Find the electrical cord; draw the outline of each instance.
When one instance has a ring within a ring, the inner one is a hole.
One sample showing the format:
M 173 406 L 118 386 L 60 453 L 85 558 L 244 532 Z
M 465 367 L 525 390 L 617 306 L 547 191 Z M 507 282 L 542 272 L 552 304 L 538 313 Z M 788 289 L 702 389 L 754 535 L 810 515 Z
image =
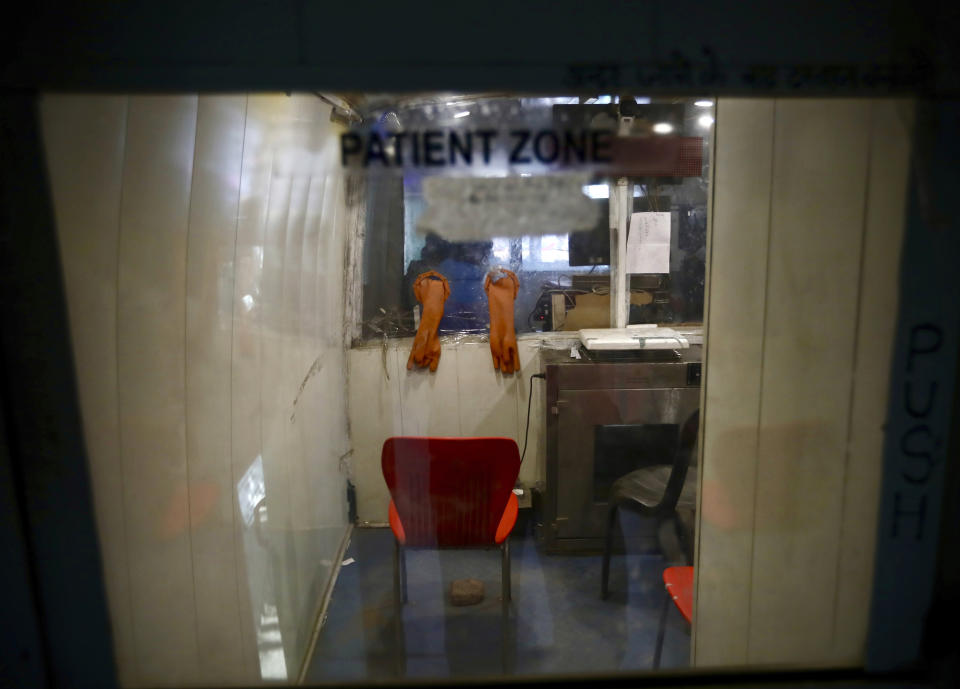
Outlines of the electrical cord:
M 529 427 L 532 402 L 532 382 L 534 378 L 545 379 L 545 374 L 541 373 L 537 373 L 535 374 L 531 374 L 530 379 L 528 395 L 528 406 L 523 451 L 521 457 L 521 466 L 522 464 L 527 450 Z

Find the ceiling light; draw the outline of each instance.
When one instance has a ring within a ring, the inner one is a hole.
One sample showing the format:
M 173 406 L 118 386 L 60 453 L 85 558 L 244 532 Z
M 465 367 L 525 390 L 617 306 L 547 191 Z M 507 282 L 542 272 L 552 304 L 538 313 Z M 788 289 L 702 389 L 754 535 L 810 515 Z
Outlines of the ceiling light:
M 694 105 L 698 107 L 702 107 L 704 108 L 713 106 L 713 101 L 711 100 L 704 99 L 695 101 Z
M 664 122 L 660 122 L 653 125 L 653 132 L 660 134 L 665 134 L 669 133 L 673 131 L 673 127 L 671 124 Z
M 704 115 L 698 118 L 698 123 L 701 127 L 705 128 L 709 128 L 713 124 L 714 120 L 713 116 L 708 115 Z
M 456 118 L 460 118 L 468 116 L 471 113 L 468 111 L 460 111 L 462 112 L 455 113 L 453 117 Z

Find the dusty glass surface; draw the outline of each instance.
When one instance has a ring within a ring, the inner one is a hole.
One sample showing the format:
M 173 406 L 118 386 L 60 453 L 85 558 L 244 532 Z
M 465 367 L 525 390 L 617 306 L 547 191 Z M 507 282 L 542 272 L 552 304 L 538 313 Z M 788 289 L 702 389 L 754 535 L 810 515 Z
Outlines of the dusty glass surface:
M 702 166 L 694 176 L 628 176 L 633 200 L 630 212 L 658 211 L 671 213 L 670 266 L 663 274 L 638 274 L 630 281 L 635 295 L 628 312 L 628 323 L 695 323 L 702 320 L 711 108 L 695 105 L 695 99 L 632 98 L 627 124 L 618 123 L 620 96 L 579 97 L 425 96 L 371 96 L 360 137 L 382 137 L 387 165 L 364 149 L 347 155 L 369 176 L 372 214 L 367 217 L 365 251 L 377 257 L 364 263 L 363 338 L 412 335 L 415 329 L 412 283 L 425 270 L 438 270 L 455 284 L 440 325 L 440 333 L 484 333 L 489 327 L 485 296 L 479 287 L 487 270 L 500 265 L 515 272 L 521 280 L 516 302 L 518 333 L 610 326 L 601 312 L 609 290 L 610 228 L 609 185 L 616 180 L 592 157 L 590 134 L 595 131 L 635 138 L 700 137 Z M 498 236 L 494 226 L 474 241 L 443 235 L 442 229 L 421 224 L 425 203 L 423 183 L 432 176 L 525 178 L 574 172 L 585 174 L 578 192 L 589 199 L 595 218 L 590 228 L 551 234 L 549 219 L 532 217 L 529 232 Z M 436 165 L 428 165 L 413 140 L 437 133 Z M 552 296 L 557 294 L 564 306 L 556 317 Z M 582 308 L 566 325 L 566 315 L 574 312 L 579 298 Z M 403 245 L 398 242 L 402 222 Z M 657 124 L 670 130 L 654 131 Z
M 629 672 L 683 667 L 861 665 L 868 625 L 886 396 L 909 145 L 904 103 L 887 101 L 683 99 L 620 95 L 303 93 L 232 95 L 44 96 L 41 113 L 120 682 L 124 686 L 387 680 Z
M 554 96 L 419 94 L 364 96 L 342 151 L 348 169 L 365 180 L 362 316 L 351 357 L 365 372 L 357 387 L 355 463 L 359 518 L 338 587 L 349 587 L 331 600 L 332 617 L 319 636 L 313 677 L 455 677 L 595 672 L 688 666 L 690 658 L 689 608 L 665 604 L 664 571 L 689 576 L 693 556 L 696 497 L 707 211 L 714 104 L 713 100 Z M 626 349 L 581 341 L 580 330 L 611 326 L 611 292 L 619 276 L 625 280 L 624 323 L 650 325 Z M 518 370 L 500 365 L 497 348 L 503 312 L 487 289 L 507 270 L 519 282 L 505 314 L 518 338 Z M 507 494 L 520 510 L 504 518 L 510 537 L 470 540 L 462 525 L 477 520 L 499 524 Z M 458 463 L 473 452 L 468 445 L 506 437 L 522 463 L 501 448 L 485 450 L 481 475 Z M 440 439 L 413 450 L 400 436 L 457 439 L 449 457 Z M 385 400 L 388 394 L 401 418 L 393 422 L 362 400 Z M 665 233 L 649 238 L 640 227 L 655 215 Z M 495 502 L 494 515 L 476 514 L 478 493 Z M 355 649 L 364 661 L 347 660 L 343 645 Z M 459 476 L 452 484 L 443 478 L 447 466 Z M 475 486 L 474 492 L 457 492 L 457 483 Z M 630 265 L 616 258 L 622 248 Z

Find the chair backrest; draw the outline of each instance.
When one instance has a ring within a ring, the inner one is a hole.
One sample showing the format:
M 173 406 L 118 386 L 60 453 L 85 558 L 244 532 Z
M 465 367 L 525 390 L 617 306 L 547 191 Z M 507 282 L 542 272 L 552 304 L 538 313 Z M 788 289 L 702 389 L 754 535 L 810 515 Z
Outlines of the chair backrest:
M 699 422 L 700 410 L 696 409 L 690 416 L 681 428 L 678 446 L 678 450 L 686 456 L 686 460 L 690 467 L 696 467 L 698 463 Z
M 670 511 L 674 509 L 679 498 L 690 467 L 696 468 L 698 449 L 697 444 L 699 433 L 699 419 L 700 413 L 699 409 L 689 417 L 680 430 L 679 442 L 673 465 L 661 503 L 657 506 L 658 510 Z
M 404 529 L 407 546 L 438 547 L 493 545 L 497 528 L 519 472 L 520 458 L 517 443 L 513 439 L 493 437 L 472 438 L 392 437 L 385 441 L 381 455 L 382 471 Z

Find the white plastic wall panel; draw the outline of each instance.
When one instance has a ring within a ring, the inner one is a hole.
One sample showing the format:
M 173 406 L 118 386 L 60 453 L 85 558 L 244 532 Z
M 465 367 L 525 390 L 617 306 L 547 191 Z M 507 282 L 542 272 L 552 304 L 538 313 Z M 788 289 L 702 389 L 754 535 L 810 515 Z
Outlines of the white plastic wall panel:
M 460 382 L 459 410 L 461 434 L 465 436 L 500 436 L 518 440 L 517 400 L 518 377 L 523 373 L 505 374 L 494 368 L 489 343 L 463 343 L 457 350 L 457 375 Z
M 304 377 L 316 366 L 305 389 L 316 410 L 309 416 L 314 420 L 307 430 L 328 439 L 325 443 L 311 442 L 310 447 L 319 447 L 320 452 L 314 451 L 307 463 L 308 472 L 317 473 L 316 479 L 308 483 L 316 488 L 309 502 L 318 524 L 326 525 L 346 518 L 346 500 L 343 485 L 321 480 L 321 477 L 345 470 L 349 444 L 345 433 L 335 431 L 347 427 L 346 403 L 347 399 L 346 358 L 343 339 L 345 279 L 344 260 L 346 243 L 343 182 L 339 158 L 339 129 L 329 121 L 329 109 L 324 105 L 323 113 L 317 116 L 316 130 L 323 135 L 315 138 L 311 151 L 315 173 L 311 186 L 320 215 L 317 231 L 316 251 L 318 271 L 310 286 L 314 291 L 317 340 L 300 375 Z
M 313 410 L 308 418 L 312 419 L 310 431 L 315 439 L 309 445 L 311 452 L 306 466 L 311 475 L 309 485 L 316 487 L 309 501 L 315 524 L 326 525 L 345 519 L 346 499 L 342 482 L 334 483 L 322 478 L 345 470 L 346 463 L 344 455 L 350 450 L 346 434 L 339 430 L 347 427 L 346 405 L 347 397 L 346 358 L 341 338 L 343 318 L 343 248 L 345 244 L 342 178 L 336 168 L 340 161 L 333 161 L 326 150 L 322 156 L 327 174 L 317 180 L 316 193 L 323 193 L 323 213 L 318 232 L 319 272 L 318 277 L 317 310 L 319 337 L 316 350 L 301 375 L 305 377 L 316 362 L 317 368 L 307 383 Z M 319 442 L 320 437 L 326 438 L 325 442 Z
M 263 308 L 261 324 L 261 348 L 262 363 L 260 385 L 264 476 L 268 500 L 269 530 L 289 529 L 292 525 L 288 463 L 285 459 L 287 448 L 287 428 L 283 412 L 288 402 L 284 382 L 283 336 L 282 327 L 286 317 L 283 311 L 283 281 L 285 238 L 294 182 L 287 176 L 276 173 L 284 168 L 284 151 L 279 148 L 274 155 L 274 164 L 269 183 L 263 250 L 261 297 Z M 270 125 L 281 129 L 287 122 L 282 118 L 276 118 Z
M 281 324 L 280 345 L 282 367 L 281 382 L 285 397 L 279 410 L 283 415 L 284 426 L 289 450 L 283 455 L 289 459 L 291 520 L 292 529 L 307 527 L 308 499 L 304 478 L 302 436 L 293 419 L 293 404 L 306 371 L 302 366 L 301 318 L 300 307 L 303 239 L 310 180 L 309 170 L 295 169 L 291 171 L 291 192 L 284 244 L 282 295 L 282 311 L 284 318 Z M 303 127 L 298 125 L 294 149 L 298 157 L 306 157 Z M 297 161 L 298 167 L 303 165 L 303 161 Z
M 461 388 L 460 381 L 462 347 L 444 343 L 438 367 L 435 372 L 415 366 L 411 371 L 406 368 L 413 340 L 404 338 L 393 348 L 398 374 L 403 435 L 416 436 L 453 436 L 470 435 L 464 428 L 461 406 L 463 398 L 468 397 L 467 403 L 473 408 L 474 399 Z M 475 379 L 475 368 L 463 382 L 468 388 Z
M 120 193 L 126 134 L 127 98 L 53 95 L 41 99 L 41 116 L 62 262 L 85 440 L 88 453 L 99 538 L 120 683 L 128 686 L 136 675 L 127 548 L 124 518 L 124 478 L 119 449 L 119 411 L 117 373 L 117 282 Z
M 910 101 L 873 101 L 870 116 L 870 145 L 867 199 L 860 274 L 860 306 L 857 318 L 853 379 L 855 383 L 851 403 L 850 432 L 844 489 L 840 552 L 832 647 L 834 662 L 857 666 L 864 657 L 872 586 L 882 465 L 883 427 L 886 415 L 889 380 L 898 296 L 898 281 L 891 278 L 898 274 L 904 221 L 913 108 Z
M 172 685 L 196 680 L 199 663 L 191 545 L 189 490 L 185 430 L 185 301 L 187 230 L 197 117 L 197 98 L 192 96 L 139 96 L 130 98 L 120 208 L 117 336 L 121 458 L 125 485 L 125 519 L 129 556 L 135 646 L 141 682 Z
M 211 683 L 223 682 L 240 683 L 246 678 L 242 652 L 241 596 L 247 595 L 238 575 L 240 554 L 233 536 L 239 514 L 233 489 L 240 477 L 234 477 L 231 456 L 231 360 L 234 288 L 234 257 L 247 98 L 240 96 L 204 96 L 199 99 L 191 196 L 186 267 L 186 439 L 189 480 L 192 553 L 201 680 Z
M 707 344 L 706 350 L 702 446 L 703 453 L 697 535 L 699 548 L 693 661 L 699 665 L 741 665 L 747 658 L 753 538 L 755 475 L 757 463 L 757 429 L 760 407 L 764 315 L 766 310 L 767 246 L 771 187 L 774 105 L 771 100 L 723 100 L 718 101 L 711 246 L 709 259 L 711 275 L 707 297 Z
M 769 254 L 755 509 L 749 661 L 819 663 L 830 657 L 843 505 L 843 490 L 852 388 L 869 141 L 869 101 L 823 101 L 785 100 L 776 102 Z
M 262 361 L 260 335 L 263 306 L 261 298 L 263 242 L 270 175 L 273 162 L 273 150 L 268 144 L 270 129 L 263 113 L 269 109 L 272 98 L 268 96 L 248 96 L 247 103 L 234 259 L 231 379 L 231 448 L 233 475 L 236 479 L 233 491 L 236 497 L 245 478 L 250 479 L 262 465 L 262 441 L 260 388 Z M 266 560 L 270 555 L 255 537 L 254 506 L 248 502 L 244 507 L 235 537 L 236 547 L 244 559 L 238 573 L 246 587 L 241 599 L 244 661 L 254 679 L 260 677 L 256 633 L 263 610 L 265 583 L 268 579 Z M 258 491 L 252 499 L 264 498 Z
M 345 219 L 336 126 L 329 122 L 330 108 L 312 96 L 240 96 L 46 97 L 42 109 L 81 394 L 120 676 L 124 685 L 249 684 L 265 675 L 295 677 L 304 658 L 320 600 L 346 527 L 346 487 L 339 459 L 348 451 L 343 334 Z M 282 659 L 257 639 L 281 630 Z
M 341 270 L 344 232 L 338 226 L 339 174 L 329 166 L 339 162 L 324 153 L 334 132 L 329 123 L 329 108 L 308 95 L 289 98 L 271 98 L 257 104 L 252 116 L 267 133 L 262 145 L 272 150 L 264 213 L 260 298 L 264 308 L 260 323 L 261 364 L 259 386 L 261 405 L 262 457 L 268 518 L 263 530 L 268 549 L 277 563 L 274 578 L 280 629 L 288 672 L 298 672 L 315 621 L 316 603 L 331 572 L 333 557 L 342 537 L 346 518 L 344 475 L 340 471 L 339 458 L 346 448 L 346 428 L 341 319 L 334 309 L 323 309 L 316 298 L 304 301 L 303 293 L 315 285 L 309 264 L 327 277 L 313 294 L 322 295 L 327 304 L 342 304 L 343 281 L 330 278 Z M 327 248 L 305 258 L 309 222 L 315 223 L 317 235 L 329 234 Z M 318 342 L 312 342 L 308 336 L 310 317 L 303 308 L 316 304 Z M 334 312 L 325 320 L 323 310 Z
M 793 100 L 757 101 L 721 99 L 718 105 L 716 159 L 708 298 L 704 433 L 697 559 L 694 662 L 698 666 L 733 664 L 858 665 L 862 660 L 872 576 L 884 409 L 887 395 L 909 143 L 910 105 L 891 101 Z
M 301 241 L 301 255 L 300 278 L 298 286 L 301 318 L 298 329 L 298 342 L 297 369 L 302 377 L 295 388 L 295 396 L 291 404 L 291 423 L 299 437 L 301 471 L 306 485 L 315 485 L 309 478 L 311 468 L 318 458 L 318 452 L 313 443 L 323 411 L 317 403 L 312 386 L 320 382 L 315 379 L 318 372 L 313 366 L 322 367 L 326 358 L 320 348 L 317 288 L 318 264 L 321 259 L 318 255 L 318 242 L 324 195 L 324 175 L 312 166 L 312 173 L 309 178 Z M 304 519 L 308 523 L 315 523 L 317 509 L 316 501 L 307 501 Z
M 378 345 L 349 350 L 349 412 L 353 478 L 356 490 L 358 519 L 362 522 L 386 524 L 389 495 L 382 474 L 380 461 L 382 445 L 386 438 L 396 435 L 403 435 L 400 398 L 401 375 L 406 374 L 406 368 L 398 369 L 396 347 L 391 345 L 385 349 Z M 441 355 L 441 367 L 445 360 Z

